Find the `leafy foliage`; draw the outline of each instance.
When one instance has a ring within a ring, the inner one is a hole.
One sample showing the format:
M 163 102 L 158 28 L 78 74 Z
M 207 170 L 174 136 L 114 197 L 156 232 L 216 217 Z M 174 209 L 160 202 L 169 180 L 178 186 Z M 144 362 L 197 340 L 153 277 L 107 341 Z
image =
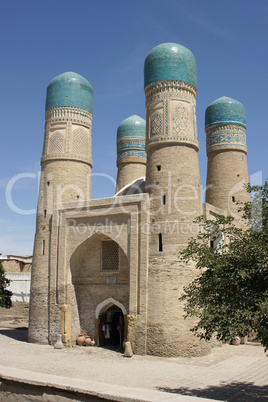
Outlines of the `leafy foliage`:
M 191 284 L 184 288 L 184 294 L 180 299 L 185 301 L 185 316 L 197 317 L 198 321 L 192 330 L 198 337 L 209 340 L 214 336 L 221 340 L 229 341 L 236 336 L 247 336 L 254 330 L 264 346 L 268 351 L 268 239 L 268 181 L 262 186 L 248 186 L 248 192 L 255 192 L 253 199 L 242 207 L 244 221 L 248 225 L 245 231 L 235 226 L 233 217 L 217 217 L 213 220 L 208 220 L 200 216 L 196 221 L 200 226 L 200 232 L 196 238 L 191 238 L 186 249 L 181 252 L 180 259 L 185 262 L 194 261 L 201 273 Z M 212 243 L 223 237 L 216 247 L 211 247 Z
M 9 308 L 12 306 L 11 295 L 12 297 L 12 292 L 8 290 L 7 289 L 8 286 L 10 282 L 5 276 L 5 273 L 0 260 L 0 307 Z

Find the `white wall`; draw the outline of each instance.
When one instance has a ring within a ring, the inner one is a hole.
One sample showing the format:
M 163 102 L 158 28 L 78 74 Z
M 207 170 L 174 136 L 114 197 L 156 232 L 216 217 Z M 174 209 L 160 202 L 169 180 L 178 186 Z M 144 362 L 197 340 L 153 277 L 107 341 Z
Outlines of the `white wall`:
M 29 302 L 30 296 L 31 273 L 6 273 L 6 278 L 10 280 L 10 285 L 8 288 L 8 290 L 12 291 L 13 295 L 12 296 L 12 301 L 14 301 Z

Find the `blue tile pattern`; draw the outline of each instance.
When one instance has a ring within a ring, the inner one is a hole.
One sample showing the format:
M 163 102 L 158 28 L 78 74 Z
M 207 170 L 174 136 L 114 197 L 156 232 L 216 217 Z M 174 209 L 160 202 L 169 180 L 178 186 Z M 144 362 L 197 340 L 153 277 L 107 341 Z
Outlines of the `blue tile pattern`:
M 161 135 L 162 131 L 163 121 L 162 116 L 158 113 L 157 112 L 153 114 L 151 121 L 151 136 L 157 135 Z
M 89 151 L 89 140 L 88 133 L 83 129 L 78 129 L 74 131 L 73 135 L 73 139 L 72 152 L 75 154 L 79 154 L 88 155 Z
M 196 69 L 196 64 L 195 59 L 190 50 L 178 44 L 172 43 L 164 43 L 157 46 L 150 51 L 145 59 L 144 70 L 144 89 L 150 84 L 154 82 L 168 80 L 172 80 L 183 81 L 189 83 L 195 87 L 197 86 Z
M 169 135 L 169 101 L 167 100 L 165 100 L 165 109 L 164 107 L 165 113 L 165 136 L 168 137 Z
M 176 135 L 184 135 L 188 136 L 190 133 L 190 114 L 184 106 L 179 106 L 175 108 L 175 109 L 172 116 L 172 124 L 173 134 Z
M 173 143 L 183 143 L 191 145 L 195 148 L 198 149 L 199 147 L 198 142 L 196 139 L 184 137 L 169 137 L 164 136 L 166 137 L 162 137 L 150 139 L 147 142 L 147 146 L 151 145 L 155 143 L 165 144 L 165 146 L 168 142 Z
M 132 140 L 128 139 L 122 139 L 117 142 L 117 153 L 131 149 L 139 149 L 144 150 L 145 148 L 145 140 L 143 139 L 136 139 Z
M 125 158 L 132 157 L 145 158 L 146 160 L 147 156 L 147 155 L 145 151 L 140 151 L 133 150 L 129 151 L 123 152 L 119 154 L 117 159 L 119 160 Z
M 205 114 L 205 128 L 215 125 L 232 123 L 235 124 L 240 124 L 246 127 L 246 114 L 244 106 L 239 102 L 231 98 L 227 97 L 221 97 L 210 104 L 207 108 Z
M 192 106 L 192 111 L 193 121 L 194 137 L 197 141 L 197 135 L 196 120 L 196 115 L 194 106 Z
M 183 89 L 173 88 L 175 89 L 170 92 L 163 92 L 157 93 L 153 95 L 146 98 L 146 105 L 148 105 L 160 99 L 173 99 L 177 98 L 178 99 L 182 99 L 186 100 L 190 102 L 194 100 L 195 100 L 195 95 L 194 95 L 186 90 L 185 89 L 181 90 Z
M 123 138 L 145 138 L 146 123 L 145 120 L 140 117 L 136 115 L 134 115 L 122 121 L 120 125 L 118 126 L 117 135 L 117 141 Z
M 63 153 L 64 151 L 63 146 L 64 148 L 64 140 L 62 136 L 59 133 L 55 133 L 50 139 L 49 144 L 49 153 L 53 153 L 58 152 Z
M 223 147 L 230 146 L 233 148 L 234 146 L 246 151 L 246 135 L 245 128 L 238 125 L 228 125 L 222 126 L 214 130 L 208 130 L 206 141 L 207 151 L 212 149 L 216 147 Z
M 78 74 L 71 72 L 67 72 L 58 76 L 52 80 L 49 84 L 47 88 L 46 110 L 57 107 L 74 107 L 89 111 L 91 114 L 93 109 L 93 89 L 90 83 L 84 78 Z
M 122 122 L 119 126 L 117 132 L 117 159 L 118 161 L 124 158 L 138 157 L 139 158 L 146 158 L 145 147 L 146 125 L 145 120 L 136 115 L 133 115 Z

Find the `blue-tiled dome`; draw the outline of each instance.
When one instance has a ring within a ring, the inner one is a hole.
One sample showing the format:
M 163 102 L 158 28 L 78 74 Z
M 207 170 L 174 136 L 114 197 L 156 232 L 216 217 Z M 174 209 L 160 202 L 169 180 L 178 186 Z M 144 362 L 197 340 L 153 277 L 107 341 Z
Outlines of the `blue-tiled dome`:
M 236 124 L 240 124 L 246 127 L 246 112 L 244 106 L 239 102 L 231 98 L 225 96 L 216 100 L 209 105 L 206 110 L 205 115 L 205 128 L 217 124 L 226 124 L 231 123 Z
M 146 133 L 146 124 L 145 120 L 135 114 L 122 122 L 119 126 L 117 132 L 117 164 L 127 160 L 129 161 L 133 161 L 133 158 L 141 163 L 146 163 L 145 141 Z
M 144 70 L 144 88 L 151 83 L 164 80 L 172 80 L 183 81 L 191 84 L 196 87 L 197 86 L 196 69 L 196 62 L 192 52 L 188 49 L 176 43 L 164 43 L 157 46 L 150 51 L 145 59 Z
M 122 121 L 118 128 L 117 133 L 117 141 L 122 139 L 125 138 L 140 138 L 145 140 L 146 124 L 145 120 L 140 117 L 136 115 L 134 115 Z
M 49 84 L 47 88 L 46 110 L 57 107 L 74 107 L 83 109 L 88 111 L 92 114 L 93 106 L 93 89 L 90 83 L 84 78 L 78 74 L 71 72 L 66 72 L 54 78 Z

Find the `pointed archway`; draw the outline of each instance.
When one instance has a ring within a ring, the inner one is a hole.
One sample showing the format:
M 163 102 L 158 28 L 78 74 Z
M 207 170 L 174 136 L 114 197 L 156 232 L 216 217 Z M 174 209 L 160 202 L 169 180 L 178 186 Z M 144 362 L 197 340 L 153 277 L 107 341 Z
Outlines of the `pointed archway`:
M 127 312 L 123 304 L 111 297 L 106 299 L 97 306 L 95 314 L 97 325 L 97 335 L 98 333 L 97 341 L 97 345 L 99 346 L 112 348 L 119 349 L 123 347 L 123 343 L 125 336 L 125 319 Z
M 98 332 L 96 321 L 98 319 L 100 311 L 104 312 L 114 304 L 122 310 L 123 316 L 127 314 L 126 309 L 121 303 L 114 299 L 118 296 L 123 302 L 128 309 L 129 273 L 129 266 L 128 257 L 118 243 L 108 236 L 101 233 L 96 233 L 78 247 L 72 255 L 70 259 L 70 266 L 72 282 L 76 304 L 77 316 L 75 318 L 78 322 L 79 327 L 77 331 L 82 331 L 97 340 Z

